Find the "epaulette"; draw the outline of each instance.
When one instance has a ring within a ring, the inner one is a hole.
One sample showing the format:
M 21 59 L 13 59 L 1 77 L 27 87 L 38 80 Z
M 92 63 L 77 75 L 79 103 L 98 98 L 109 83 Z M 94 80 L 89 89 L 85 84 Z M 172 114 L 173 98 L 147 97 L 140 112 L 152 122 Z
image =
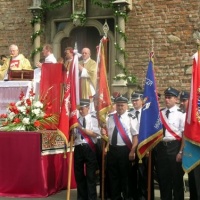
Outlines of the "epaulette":
M 179 109 L 176 110 L 183 113 L 185 112 L 183 110 L 179 108 Z
M 127 111 L 130 112 L 134 111 L 134 108 L 131 108 Z
M 98 118 L 94 115 L 91 115 L 92 118 L 96 118 L 96 119 Z
M 131 113 L 127 113 L 129 114 L 127 115 L 133 119 L 135 119 L 137 117 Z
M 114 113 L 110 114 L 108 114 L 108 117 L 110 117 L 114 115 Z

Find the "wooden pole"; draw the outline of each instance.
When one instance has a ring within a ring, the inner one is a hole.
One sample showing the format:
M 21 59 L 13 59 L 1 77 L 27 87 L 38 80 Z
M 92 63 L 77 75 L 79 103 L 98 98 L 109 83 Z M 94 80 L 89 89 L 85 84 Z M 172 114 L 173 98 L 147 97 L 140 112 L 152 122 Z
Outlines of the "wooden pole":
M 69 159 L 68 174 L 67 190 L 67 193 L 66 200 L 70 200 L 71 185 L 71 173 L 72 169 L 71 171 L 72 167 L 72 153 L 73 139 L 73 135 L 71 135 L 70 140 L 70 148 Z
M 151 200 L 151 177 L 152 179 L 151 174 L 151 161 L 152 163 L 151 159 L 152 155 L 151 157 L 151 151 L 149 152 L 148 163 L 148 200 Z
M 101 200 L 104 200 L 104 193 L 105 181 L 104 183 L 105 177 L 105 141 L 106 140 L 102 139 L 102 171 L 101 169 L 102 173 L 102 177 L 100 178 L 102 178 L 101 183 Z

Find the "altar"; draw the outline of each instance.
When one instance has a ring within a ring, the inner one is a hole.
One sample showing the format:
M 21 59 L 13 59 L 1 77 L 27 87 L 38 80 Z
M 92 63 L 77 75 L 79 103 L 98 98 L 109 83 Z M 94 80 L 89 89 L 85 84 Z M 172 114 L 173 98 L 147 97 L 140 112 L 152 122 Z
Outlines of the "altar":
M 7 108 L 9 103 L 13 102 L 17 102 L 19 99 L 20 92 L 23 91 L 24 94 L 28 94 L 27 93 L 31 87 L 32 83 L 32 81 L 0 81 L 0 114 L 6 113 L 6 108 Z
M 36 132 L 6 132 L 0 131 L 0 196 L 21 197 L 45 197 L 57 192 L 58 191 L 66 188 L 67 184 L 68 172 L 68 155 L 66 159 L 63 153 L 59 152 L 45 153 L 43 152 L 50 149 L 42 147 L 42 142 L 52 142 L 52 140 L 47 141 L 40 133 Z M 76 188 L 76 185 L 73 173 L 73 164 L 72 167 L 72 171 L 71 188 Z M 43 146 L 49 147 L 45 143 Z

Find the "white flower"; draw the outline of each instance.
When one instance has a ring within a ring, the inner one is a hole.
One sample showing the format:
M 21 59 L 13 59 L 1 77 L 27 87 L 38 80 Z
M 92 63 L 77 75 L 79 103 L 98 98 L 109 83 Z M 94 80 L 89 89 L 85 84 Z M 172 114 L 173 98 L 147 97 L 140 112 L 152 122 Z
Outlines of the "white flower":
M 11 120 L 13 120 L 14 116 L 15 118 L 15 113 L 14 112 L 10 112 L 8 115 L 8 119 Z
M 14 105 L 19 106 L 22 104 L 22 101 L 17 101 L 19 102 L 15 102 L 17 103 Z
M 22 123 L 26 125 L 26 124 L 30 124 L 30 118 L 29 118 L 25 117 L 27 118 L 23 118 Z
M 33 109 L 32 112 L 34 114 L 38 117 L 40 115 L 41 111 L 39 108 L 35 108 L 37 109 Z
M 26 107 L 24 106 L 20 106 L 16 108 L 21 112 L 21 113 L 26 114 Z
M 34 102 L 33 106 L 37 108 L 43 108 L 43 104 L 39 101 L 35 101 L 37 102 Z

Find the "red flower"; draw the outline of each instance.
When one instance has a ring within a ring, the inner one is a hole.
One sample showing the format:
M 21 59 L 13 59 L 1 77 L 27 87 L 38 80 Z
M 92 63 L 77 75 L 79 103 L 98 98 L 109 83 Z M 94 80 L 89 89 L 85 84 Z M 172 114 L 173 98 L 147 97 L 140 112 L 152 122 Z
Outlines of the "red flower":
M 14 123 L 20 123 L 22 121 L 18 118 L 15 118 L 14 121 Z
M 31 102 L 32 103 L 30 99 L 26 99 L 26 102 L 28 106 L 31 106 Z
M 7 114 L 2 114 L 1 113 L 0 118 L 7 118 Z
M 24 97 L 25 96 L 23 91 L 21 91 L 19 98 L 21 101 Z
M 36 120 L 34 123 L 35 128 L 36 127 L 39 127 L 40 125 L 40 121 Z
M 26 109 L 26 114 L 29 114 L 31 110 L 30 109 Z
M 31 97 L 32 95 L 32 97 L 35 96 L 35 92 L 34 94 L 33 89 L 32 87 L 29 93 Z
M 10 102 L 9 107 L 11 106 L 11 107 L 15 106 L 15 103 L 11 103 Z

